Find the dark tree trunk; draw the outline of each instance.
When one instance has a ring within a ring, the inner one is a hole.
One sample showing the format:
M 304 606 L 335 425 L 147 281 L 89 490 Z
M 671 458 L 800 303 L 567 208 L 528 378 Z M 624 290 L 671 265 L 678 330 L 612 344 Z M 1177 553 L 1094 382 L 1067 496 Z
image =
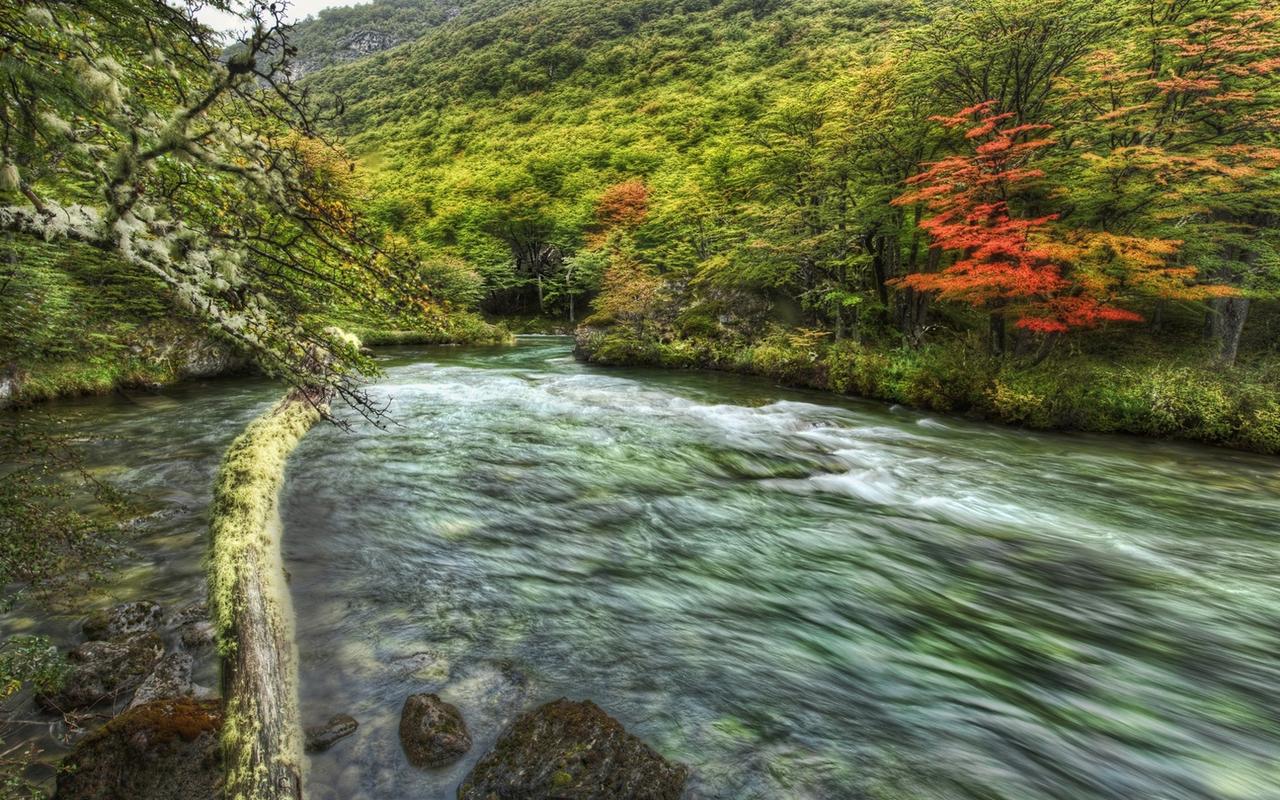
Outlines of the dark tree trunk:
M 998 357 L 1003 356 L 1006 348 L 1006 321 L 1003 311 L 993 311 L 989 317 L 989 345 L 991 354 Z

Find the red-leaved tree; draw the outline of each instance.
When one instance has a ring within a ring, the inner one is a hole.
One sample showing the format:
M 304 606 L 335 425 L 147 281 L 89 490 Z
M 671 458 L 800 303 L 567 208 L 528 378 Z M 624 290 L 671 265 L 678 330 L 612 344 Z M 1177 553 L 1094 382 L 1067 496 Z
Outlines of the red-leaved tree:
M 1081 251 L 1053 227 L 1059 215 L 1028 212 L 1035 203 L 1027 201 L 1015 210 L 1013 203 L 1033 197 L 1030 190 L 1045 174 L 1030 164 L 1034 156 L 1053 142 L 1040 136 L 1051 126 L 1035 124 L 1005 125 L 1014 115 L 998 112 L 990 101 L 935 120 L 950 128 L 963 129 L 968 151 L 929 164 L 923 172 L 907 181 L 912 188 L 894 200 L 895 205 L 923 204 L 929 214 L 919 223 L 935 247 L 956 254 L 951 264 L 938 272 L 909 274 L 898 284 L 987 310 L 990 314 L 993 352 L 1003 353 L 1006 318 L 1025 330 L 1054 334 L 1107 321 L 1137 321 L 1142 317 L 1117 305 L 1103 284 L 1073 280 L 1071 264 Z

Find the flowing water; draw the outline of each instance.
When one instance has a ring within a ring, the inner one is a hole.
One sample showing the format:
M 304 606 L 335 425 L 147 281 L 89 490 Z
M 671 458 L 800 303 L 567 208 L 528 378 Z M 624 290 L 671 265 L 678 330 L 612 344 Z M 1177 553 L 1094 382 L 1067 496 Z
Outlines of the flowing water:
M 515 713 L 555 697 L 590 698 L 665 755 L 692 766 L 687 798 L 842 798 L 876 800 L 1277 800 L 1280 783 L 1280 461 L 1221 450 L 1117 437 L 1045 435 L 775 387 L 759 380 L 717 374 L 596 369 L 573 362 L 566 339 L 543 338 L 512 348 L 396 349 L 381 355 L 387 373 L 374 392 L 392 403 L 389 429 L 320 427 L 306 438 L 291 461 L 283 502 L 287 561 L 297 614 L 304 717 L 311 723 L 343 711 L 362 721 L 357 734 L 311 759 L 307 795 L 316 800 L 446 798 Z M 52 407 L 64 422 L 119 437 L 93 456 L 161 505 L 182 510 L 152 522 L 142 548 L 151 561 L 118 585 L 117 596 L 152 596 L 171 602 L 199 595 L 200 534 L 209 483 L 221 447 L 275 392 L 262 382 L 217 382 L 128 403 L 98 400 Z M 395 729 L 404 697 L 430 690 L 461 708 L 477 742 L 468 758 L 448 770 L 414 771 L 402 756 Z

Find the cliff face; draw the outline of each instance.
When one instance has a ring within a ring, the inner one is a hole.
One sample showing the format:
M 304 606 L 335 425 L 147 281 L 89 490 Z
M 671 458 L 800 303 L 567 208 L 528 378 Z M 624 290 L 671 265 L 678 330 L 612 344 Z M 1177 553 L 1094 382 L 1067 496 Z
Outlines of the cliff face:
M 348 63 L 411 41 L 462 14 L 464 0 L 376 0 L 371 3 L 349 7 L 328 9 L 297 24 L 293 40 L 297 50 L 292 73 L 296 79 L 329 66 Z

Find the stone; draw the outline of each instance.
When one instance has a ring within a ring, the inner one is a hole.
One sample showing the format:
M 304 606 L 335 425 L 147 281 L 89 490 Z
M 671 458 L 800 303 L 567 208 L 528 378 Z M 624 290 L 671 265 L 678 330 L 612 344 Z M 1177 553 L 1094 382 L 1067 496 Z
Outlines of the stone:
M 223 766 L 219 737 L 223 720 L 219 702 L 183 698 L 149 702 L 125 712 L 81 740 L 67 758 L 58 774 L 54 800 L 214 800 L 221 797 Z
M 182 651 L 163 656 L 157 663 L 153 671 L 138 688 L 129 706 L 130 709 L 151 701 L 192 696 L 195 690 L 192 680 L 193 657 L 189 654 Z
M 316 753 L 326 751 L 338 741 L 354 733 L 358 727 L 358 721 L 346 714 L 339 714 L 332 717 L 324 724 L 307 727 L 304 731 L 306 753 Z
M 458 800 L 487 800 L 494 797 L 513 800 L 679 800 L 689 773 L 686 766 L 669 762 L 590 701 L 576 702 L 561 698 L 524 714 L 499 738 L 492 751 L 480 760 L 458 789 Z
M 206 620 L 186 623 L 178 629 L 179 640 L 183 648 L 194 651 L 202 649 L 213 645 L 215 638 L 213 624 Z
M 156 603 L 149 601 L 136 601 L 117 605 L 105 611 L 98 612 L 88 618 L 83 625 L 83 633 L 87 640 L 106 640 L 128 635 L 155 631 L 160 627 L 161 617 L 161 607 Z
M 209 611 L 207 602 L 201 601 L 184 607 L 172 613 L 166 623 L 169 628 L 180 629 L 190 624 L 209 621 Z
M 411 678 L 417 681 L 440 684 L 448 679 L 450 666 L 448 660 L 440 653 L 430 650 L 426 650 L 394 658 L 390 665 L 393 672 L 400 678 Z
M 402 745 L 408 759 L 413 766 L 421 768 L 445 767 L 461 758 L 471 747 L 471 738 L 461 714 L 456 707 L 443 701 L 435 694 L 418 693 L 408 697 L 403 707 L 399 731 Z
M 90 707 L 106 699 L 114 699 L 139 686 L 151 673 L 164 651 L 163 643 L 155 633 L 148 632 L 115 638 L 108 641 L 89 641 L 70 651 L 67 656 L 70 671 L 62 687 L 58 691 L 37 695 L 37 701 L 48 710 L 62 712 Z

